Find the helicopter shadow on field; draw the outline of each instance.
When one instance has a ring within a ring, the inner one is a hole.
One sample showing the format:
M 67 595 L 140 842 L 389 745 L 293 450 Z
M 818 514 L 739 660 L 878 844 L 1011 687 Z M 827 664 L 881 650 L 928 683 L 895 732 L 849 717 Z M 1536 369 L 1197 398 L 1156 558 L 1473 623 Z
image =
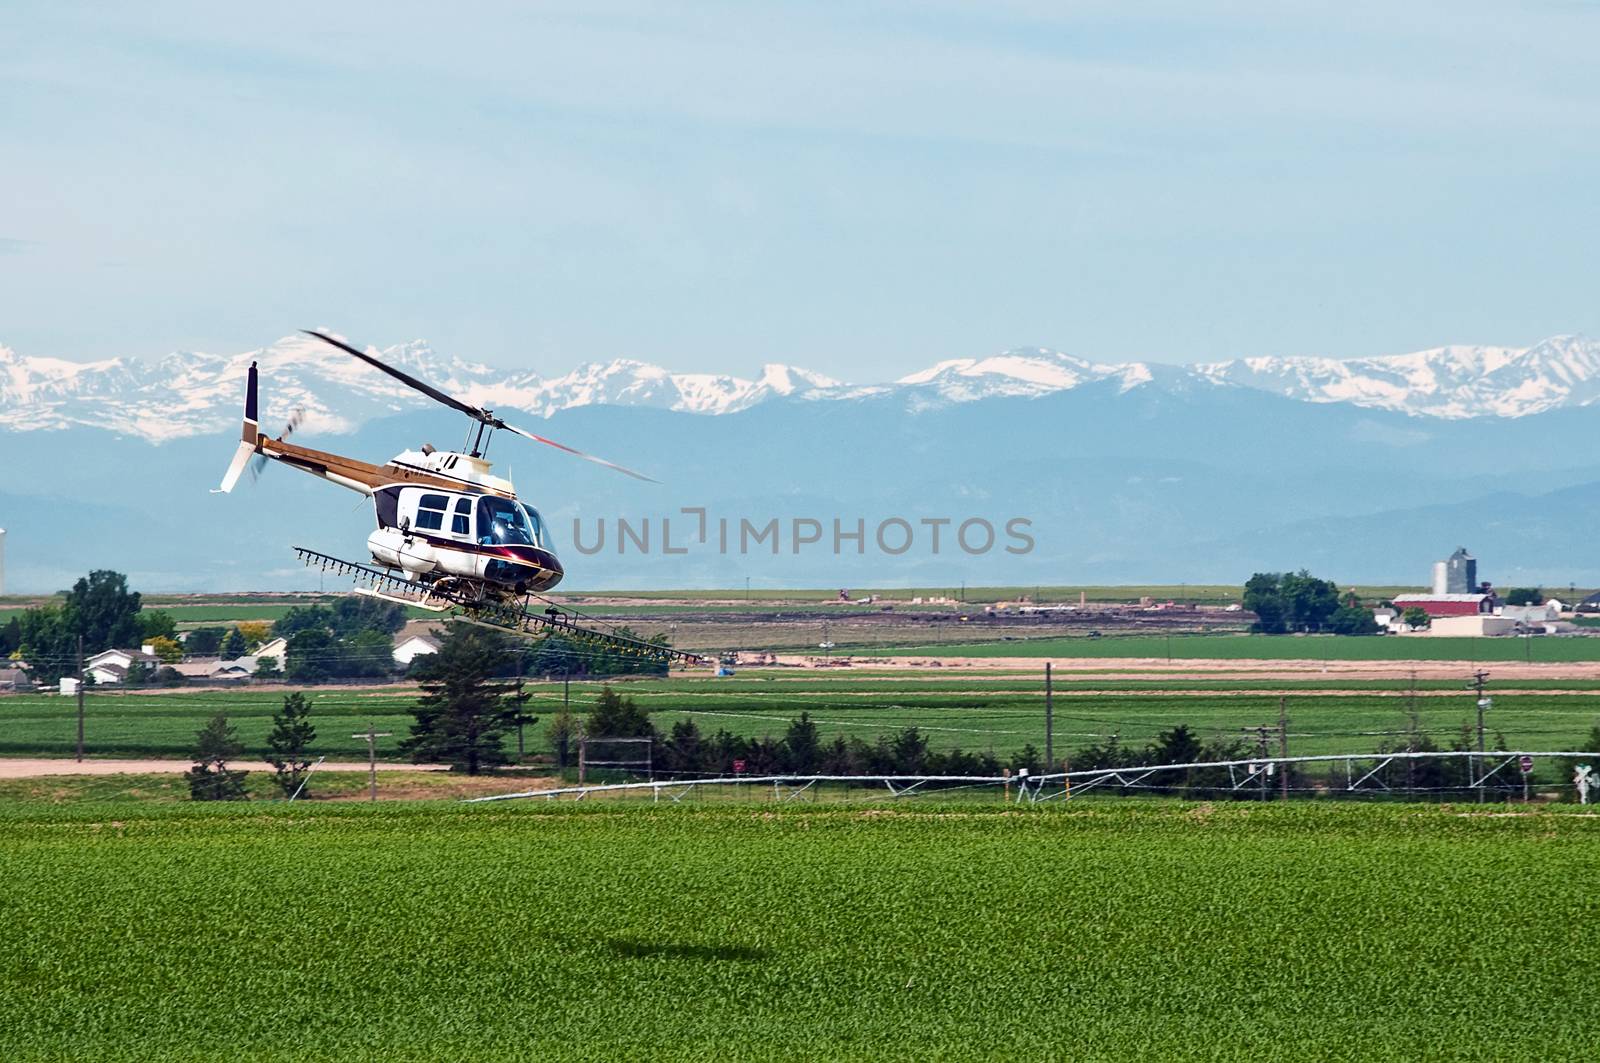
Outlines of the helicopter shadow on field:
M 603 943 L 607 949 L 622 957 L 640 959 L 659 957 L 703 962 L 722 961 L 752 962 L 770 958 L 773 954 L 770 949 L 744 946 L 697 944 L 678 942 L 646 941 L 629 938 L 610 938 Z

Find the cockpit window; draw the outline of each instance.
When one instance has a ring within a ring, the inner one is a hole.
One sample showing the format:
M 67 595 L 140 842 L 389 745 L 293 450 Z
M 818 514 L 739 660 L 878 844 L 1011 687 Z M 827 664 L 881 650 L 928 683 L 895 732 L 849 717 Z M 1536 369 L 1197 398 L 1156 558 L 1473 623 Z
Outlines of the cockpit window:
M 472 504 L 470 499 L 463 497 L 456 502 L 452 519 L 451 531 L 453 535 L 470 536 L 470 523 Z
M 436 494 L 423 494 L 419 500 L 416 527 L 425 530 L 437 530 L 442 527 L 444 513 L 449 508 L 450 502 L 448 496 Z
M 484 497 L 478 501 L 478 541 L 485 545 L 537 545 L 537 526 L 530 523 L 525 509 L 511 500 L 495 497 Z

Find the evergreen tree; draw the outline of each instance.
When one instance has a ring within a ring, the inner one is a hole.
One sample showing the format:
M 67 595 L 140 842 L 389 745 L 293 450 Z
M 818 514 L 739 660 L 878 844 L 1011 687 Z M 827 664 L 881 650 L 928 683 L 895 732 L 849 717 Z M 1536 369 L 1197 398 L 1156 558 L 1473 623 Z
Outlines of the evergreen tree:
M 146 642 L 158 636 L 166 637 L 175 640 L 178 634 L 173 616 L 167 611 L 142 609 L 137 618 L 142 641 Z
M 223 712 L 218 712 L 197 734 L 193 757 L 196 763 L 185 775 L 193 800 L 246 800 L 244 781 L 247 772 L 227 769 L 227 761 L 241 755 L 244 748 Z
M 686 718 L 674 724 L 663 748 L 663 766 L 665 771 L 672 773 L 695 773 L 704 770 L 702 763 L 705 755 L 701 734 L 692 718 Z
M 213 656 L 217 654 L 227 633 L 226 628 L 219 626 L 198 627 L 190 631 L 183 644 L 187 653 L 197 656 Z
M 286 797 L 292 796 L 300 787 L 302 780 L 308 773 L 312 763 L 307 752 L 315 737 L 315 729 L 309 720 L 310 702 L 302 692 L 294 692 L 285 696 L 281 712 L 274 716 L 272 729 L 267 738 L 267 745 L 271 753 L 267 759 L 275 771 L 275 782 Z
M 245 655 L 248 650 L 248 645 L 244 635 L 237 626 L 229 629 L 221 641 L 218 654 L 223 658 L 231 660 Z
M 806 712 L 802 712 L 800 717 L 790 722 L 783 741 L 786 751 L 786 769 L 797 773 L 808 774 L 815 773 L 822 757 L 821 745 L 817 727 Z
M 399 747 L 417 762 L 438 761 L 474 776 L 484 769 L 509 762 L 502 744 L 516 711 L 513 685 L 495 677 L 505 675 L 516 666 L 516 656 L 501 635 L 467 623 L 451 624 L 438 652 L 429 656 L 421 677 L 423 694 L 413 712 L 416 718 L 409 737 Z
M 648 718 L 648 713 L 634 702 L 632 698 L 620 696 L 608 685 L 603 687 L 589 716 L 584 733 L 590 737 L 620 738 L 633 737 L 655 737 L 656 733 Z

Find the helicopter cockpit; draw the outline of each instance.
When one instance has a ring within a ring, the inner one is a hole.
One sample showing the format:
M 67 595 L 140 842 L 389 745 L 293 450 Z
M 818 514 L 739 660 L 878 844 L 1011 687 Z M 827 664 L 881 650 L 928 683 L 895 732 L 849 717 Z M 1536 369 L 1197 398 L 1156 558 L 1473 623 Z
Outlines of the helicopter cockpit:
M 434 536 L 487 546 L 529 546 L 551 550 L 547 527 L 537 510 L 525 503 L 494 495 L 458 494 L 421 488 L 396 486 L 377 490 L 373 497 L 379 526 L 413 530 Z
M 494 496 L 481 496 L 477 503 L 477 541 L 483 545 L 527 545 L 548 548 L 544 524 L 538 512 L 526 504 Z

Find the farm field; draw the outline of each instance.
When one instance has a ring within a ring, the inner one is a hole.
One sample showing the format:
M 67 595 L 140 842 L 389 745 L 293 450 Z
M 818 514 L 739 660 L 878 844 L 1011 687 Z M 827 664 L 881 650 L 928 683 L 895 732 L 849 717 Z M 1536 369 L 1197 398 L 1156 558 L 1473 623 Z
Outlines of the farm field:
M 688 718 L 706 735 L 721 729 L 746 737 L 777 736 L 802 712 L 810 714 L 824 740 L 841 734 L 867 740 L 911 726 L 922 728 L 932 747 L 1011 755 L 1029 744 L 1044 748 L 1042 681 L 1038 674 L 886 673 L 879 675 L 798 670 L 759 677 L 632 679 L 615 686 L 647 708 L 662 732 Z M 1117 736 L 1124 745 L 1142 746 L 1176 724 L 1187 724 L 1203 739 L 1238 737 L 1262 724 L 1275 725 L 1281 696 L 1287 709 L 1293 754 L 1366 753 L 1394 740 L 1406 727 L 1409 682 L 1356 681 L 1337 676 L 1299 681 L 1207 679 L 1119 679 L 1096 676 L 1057 679 L 1054 711 L 1056 748 L 1061 754 Z M 282 704 L 283 690 L 254 689 L 123 694 L 93 692 L 86 697 L 87 749 L 99 756 L 185 756 L 203 721 L 220 709 L 228 714 L 251 756 L 261 756 L 272 715 Z M 1566 749 L 1583 741 L 1600 719 L 1600 694 L 1593 679 L 1491 681 L 1490 743 L 1500 734 L 1511 748 Z M 394 735 L 379 740 L 379 755 L 392 758 L 409 729 L 416 690 L 402 686 L 381 688 L 310 688 L 317 753 L 345 760 L 365 750 L 364 741 L 350 736 L 371 724 Z M 40 694 L 0 697 L 0 755 L 71 755 L 77 738 L 74 700 Z M 1416 709 L 1421 728 L 1445 748 L 1476 715 L 1463 678 L 1417 682 Z M 545 728 L 563 700 L 562 684 L 529 682 L 530 710 L 540 721 L 525 729 L 525 747 L 533 754 L 548 750 Z M 603 684 L 574 681 L 569 690 L 574 713 L 586 713 Z
M 878 646 L 855 649 L 861 656 L 943 656 L 969 658 L 1044 657 L 1142 658 L 1163 660 L 1224 659 L 1281 660 L 1397 660 L 1491 662 L 1495 661 L 1574 662 L 1600 661 L 1600 637 L 1491 638 L 1350 636 L 1282 636 L 1235 634 L 1175 634 L 1170 637 L 1159 635 L 1009 639 L 1004 641 L 943 643 L 894 648 Z
M 1141 801 L 1025 811 L 922 804 L 829 809 L 363 805 L 9 809 L 0 818 L 0 1058 L 348 1060 L 951 1058 L 1583 1058 L 1591 1052 L 1600 983 L 1577 958 L 1600 947 L 1589 888 L 1600 821 L 1566 811 L 1484 816 L 1460 808 L 1193 805 Z

